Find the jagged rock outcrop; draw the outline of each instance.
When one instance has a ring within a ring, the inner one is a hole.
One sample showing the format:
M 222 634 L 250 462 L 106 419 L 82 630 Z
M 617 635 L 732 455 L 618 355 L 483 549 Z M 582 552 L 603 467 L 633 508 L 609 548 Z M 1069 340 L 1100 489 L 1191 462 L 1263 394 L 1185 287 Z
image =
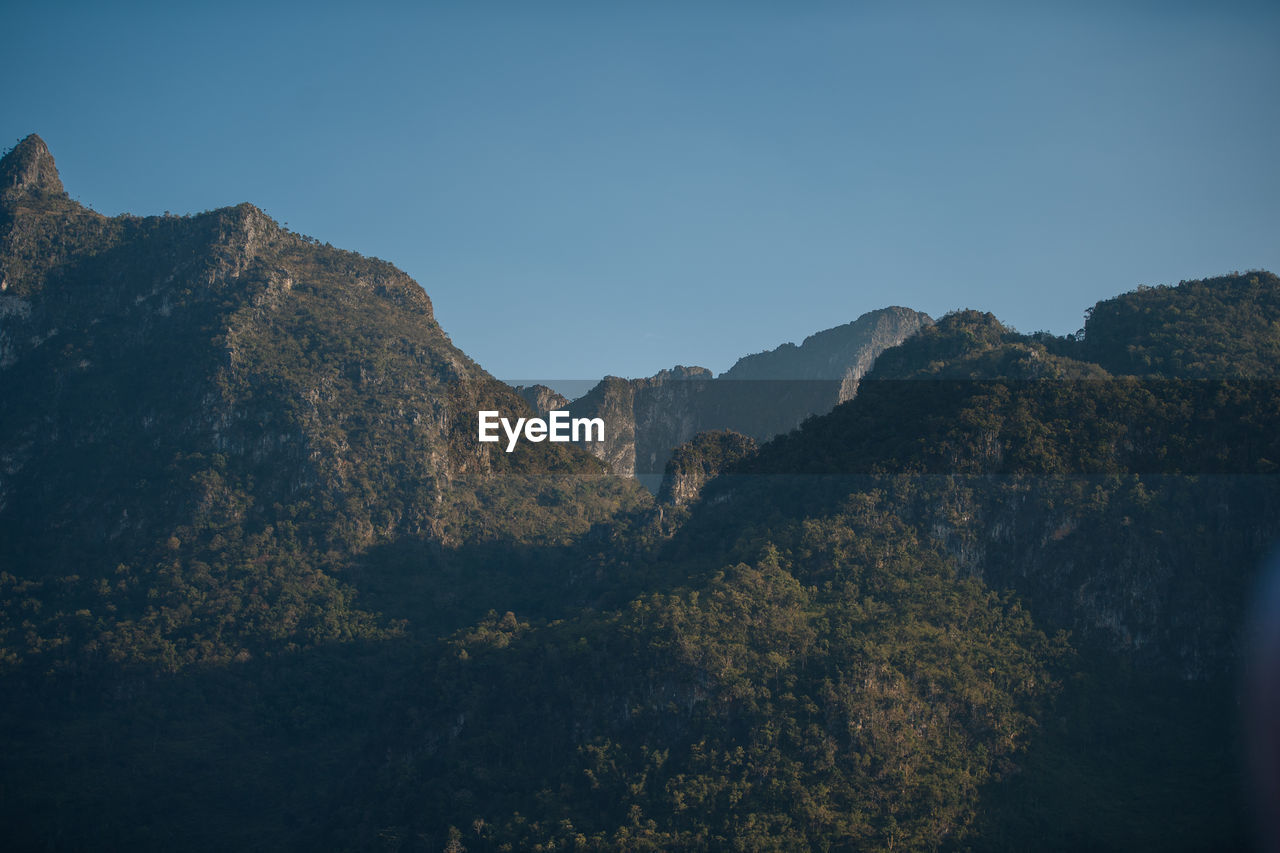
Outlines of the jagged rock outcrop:
M 539 416 L 545 418 L 550 411 L 564 409 L 570 404 L 568 399 L 548 386 L 540 384 L 535 384 L 530 386 L 515 386 L 516 393 L 529 404 Z
M 45 142 L 37 134 L 31 134 L 18 143 L 0 164 L 0 197 L 10 199 L 25 195 L 46 196 L 59 196 L 65 194 L 54 160 Z
M 570 405 L 574 415 L 605 418 L 606 441 L 586 446 L 620 476 L 636 477 L 655 492 L 673 448 L 704 431 L 733 430 L 761 442 L 797 427 L 807 417 L 825 412 L 854 395 L 860 380 L 881 352 L 898 344 L 932 322 L 928 315 L 894 306 L 867 313 L 854 322 L 809 336 L 800 346 L 785 344 L 772 351 L 745 357 L 716 379 L 704 368 L 676 367 L 645 379 L 626 380 L 611 376 Z

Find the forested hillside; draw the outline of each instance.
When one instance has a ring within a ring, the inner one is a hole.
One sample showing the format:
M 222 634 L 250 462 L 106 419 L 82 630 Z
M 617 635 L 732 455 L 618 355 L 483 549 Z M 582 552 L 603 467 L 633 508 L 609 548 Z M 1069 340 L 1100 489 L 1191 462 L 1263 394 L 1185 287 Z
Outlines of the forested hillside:
M 1251 820 L 1239 715 L 1246 616 L 1262 559 L 1280 536 L 1280 280 L 1264 271 L 1135 291 L 1095 305 L 1081 335 L 1019 334 L 982 312 L 954 312 L 879 354 L 853 399 L 764 444 L 729 432 L 699 435 L 673 453 L 661 502 L 572 445 L 522 443 L 513 454 L 475 440 L 476 410 L 534 411 L 449 342 L 422 288 L 394 267 L 284 230 L 251 204 L 184 217 L 103 217 L 68 199 L 44 142 L 31 136 L 0 160 L 0 716 L 0 816 L 8 849 L 699 850 L 1250 850 Z
M 1250 819 L 1237 712 L 1246 611 L 1261 559 L 1280 533 L 1275 475 L 1280 393 L 1255 370 L 1249 379 L 1115 375 L 1090 359 L 1090 341 L 1021 335 L 978 312 L 958 312 L 883 355 L 854 400 L 722 468 L 666 541 L 630 569 L 644 572 L 631 602 L 544 626 L 501 616 L 459 635 L 410 700 L 374 762 L 384 803 L 364 831 L 380 826 L 400 839 L 452 825 L 472 847 L 632 849 L 1189 849 L 1249 847 Z M 1202 294 L 1242 288 L 1275 293 L 1280 281 L 1264 273 L 1136 293 L 1206 314 Z M 1182 357 L 1198 362 L 1217 340 L 1184 332 L 1175 336 Z M 689 446 L 678 469 L 720 457 L 710 441 Z M 1266 316 L 1266 304 L 1232 309 Z M 484 757 L 503 755 L 498 772 Z

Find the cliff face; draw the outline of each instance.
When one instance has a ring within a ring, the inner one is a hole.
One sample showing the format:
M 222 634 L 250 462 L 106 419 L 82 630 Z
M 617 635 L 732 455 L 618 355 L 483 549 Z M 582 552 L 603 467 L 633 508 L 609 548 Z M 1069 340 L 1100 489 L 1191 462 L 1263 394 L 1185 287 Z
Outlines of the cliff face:
M 618 476 L 635 477 L 651 491 L 656 491 L 666 459 L 672 448 L 691 437 L 702 428 L 702 397 L 712 380 L 712 374 L 706 368 L 677 366 L 649 378 L 628 380 L 617 377 L 607 377 L 585 395 L 568 405 L 575 417 L 601 417 L 605 423 L 605 442 L 584 444 Z
M 607 427 L 606 442 L 587 446 L 619 476 L 635 477 L 655 491 L 673 449 L 703 431 L 732 430 L 762 442 L 796 427 L 807 417 L 825 412 L 854 395 L 859 382 L 881 352 L 900 343 L 932 322 L 927 315 L 897 306 L 870 312 L 854 322 L 812 335 L 799 346 L 787 343 L 772 351 L 746 357 L 716 379 L 704 368 L 673 367 L 647 379 L 627 380 L 611 377 L 571 404 L 575 416 L 604 417 Z

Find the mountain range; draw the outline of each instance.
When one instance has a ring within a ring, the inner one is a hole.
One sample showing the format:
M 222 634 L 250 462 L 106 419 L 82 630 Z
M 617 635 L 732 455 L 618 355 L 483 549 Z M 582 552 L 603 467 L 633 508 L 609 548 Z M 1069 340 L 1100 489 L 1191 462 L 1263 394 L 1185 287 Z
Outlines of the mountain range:
M 739 362 L 722 376 L 682 366 L 645 380 L 606 379 L 578 401 L 497 381 L 450 342 L 421 287 L 393 266 L 289 231 L 249 204 L 187 216 L 103 217 L 69 199 L 44 141 L 31 135 L 0 159 L 0 395 L 0 810 L 9 849 L 752 850 L 1250 849 L 1256 843 L 1241 704 L 1247 696 L 1248 615 L 1264 559 L 1280 535 L 1280 278 L 1262 270 L 1136 290 L 1096 304 L 1077 335 L 1021 334 L 978 310 L 931 317 L 896 306 Z M 532 413 L 565 407 L 606 420 L 604 447 L 522 442 L 513 452 L 476 441 L 477 410 Z

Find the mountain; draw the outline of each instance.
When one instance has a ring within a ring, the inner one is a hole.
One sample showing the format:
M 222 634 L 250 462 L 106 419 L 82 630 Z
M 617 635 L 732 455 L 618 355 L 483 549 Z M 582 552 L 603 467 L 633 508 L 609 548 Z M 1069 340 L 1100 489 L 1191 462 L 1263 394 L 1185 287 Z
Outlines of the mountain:
M 192 847 L 164 815 L 176 814 L 213 848 L 244 847 L 283 831 L 275 816 L 288 800 L 308 815 L 333 784 L 329 762 L 352 758 L 366 731 L 350 722 L 371 710 L 358 701 L 393 685 L 416 654 L 414 643 L 464 626 L 493 608 L 550 613 L 590 595 L 589 533 L 650 499 L 633 484 L 612 478 L 590 454 L 568 445 L 524 444 L 511 454 L 475 442 L 476 410 L 530 411 L 516 394 L 457 349 L 438 325 L 426 292 L 394 266 L 287 231 L 251 204 L 180 217 L 101 216 L 67 197 L 45 142 L 31 135 L 0 159 L 0 571 L 0 723 L 6 732 L 0 775 L 8 842 L 18 848 L 54 845 Z M 245 799 L 233 824 L 215 831 L 230 776 L 241 778 Z M 223 769 L 186 772 L 194 749 Z M 126 786 L 111 767 L 130 767 Z
M 1249 752 L 1237 709 L 1246 672 L 1249 613 L 1264 561 L 1280 538 L 1280 486 L 1274 461 L 1280 451 L 1280 362 L 1274 351 L 1280 278 L 1258 271 L 1136 291 L 1095 306 L 1083 338 L 1018 335 L 988 314 L 959 311 L 881 356 L 852 401 L 765 446 L 709 483 L 678 536 L 686 552 L 697 553 L 732 530 L 758 538 L 762 529 L 801 531 L 858 497 L 889 501 L 896 518 L 947 555 L 959 574 L 1014 593 L 1043 631 L 1067 631 L 1075 651 L 1052 717 L 1042 718 L 1042 733 L 1021 763 L 1020 777 L 992 787 L 980 846 L 1021 850 L 1051 826 L 1055 849 L 1248 849 L 1250 832 L 1248 777 L 1240 756 Z M 1121 349 L 1109 319 L 1117 304 L 1142 323 Z M 785 556 L 798 552 L 770 535 Z M 1164 822 L 1169 812 L 1181 815 L 1175 829 Z M 1229 348 L 1233 371 L 1219 358 Z
M 39 198 L 49 200 L 66 200 L 66 194 L 49 149 L 41 138 L 33 134 L 24 139 L 8 153 L 0 164 L 0 200 L 15 201 L 22 198 Z
M 1180 283 L 1177 287 L 1145 287 L 1099 303 L 1088 312 L 1082 341 L 1075 342 L 1086 357 L 1116 374 L 1194 378 L 1236 378 L 1275 379 L 1280 356 L 1280 339 L 1276 334 L 1276 324 L 1280 322 L 1280 293 L 1275 286 L 1275 277 L 1263 271 Z
M 851 323 L 822 331 L 808 337 L 798 346 L 792 343 L 783 344 L 773 350 L 743 357 L 718 378 L 736 380 L 835 381 L 840 382 L 837 403 L 853 398 L 860 381 L 883 351 L 897 345 L 934 321 L 926 314 L 897 306 L 867 312 Z
M 1280 349 L 1276 343 L 1280 279 L 1261 271 L 1135 291 L 1095 305 L 1081 336 L 1020 335 L 981 311 L 954 312 L 881 351 L 861 376 L 850 327 L 734 366 L 743 381 L 682 367 L 647 381 L 605 380 L 588 401 L 610 421 L 614 464 L 668 463 L 660 503 L 581 447 L 525 442 L 512 451 L 475 440 L 478 408 L 526 414 L 565 402 L 545 388 L 510 389 L 450 343 L 421 288 L 393 266 L 286 231 L 251 204 L 184 217 L 102 217 L 68 199 L 46 145 L 30 136 L 0 160 L 0 680 L 0 821 L 11 849 L 756 850 L 1251 849 L 1247 756 L 1264 754 L 1239 723 L 1250 694 L 1248 616 L 1263 558 L 1280 535 Z M 786 388 L 822 388 L 832 402 L 856 382 L 857 395 L 798 423 Z M 701 429 L 714 421 L 754 424 L 774 437 Z
M 605 442 L 586 446 L 620 476 L 636 477 L 656 492 L 673 449 L 703 431 L 732 430 L 762 442 L 793 429 L 810 415 L 823 413 L 855 394 L 859 381 L 882 351 L 896 345 L 933 321 L 927 315 L 897 306 L 869 312 L 853 322 L 812 335 L 799 346 L 787 343 L 771 351 L 744 357 L 717 379 L 706 368 L 678 366 L 649 378 L 628 380 L 610 376 L 570 406 L 575 416 L 603 417 L 608 427 Z
M 1242 622 L 1241 602 L 1268 543 L 1280 537 L 1280 527 L 1269 521 L 1278 442 L 1270 428 L 1280 408 L 1280 361 L 1260 353 L 1251 378 L 1205 379 L 1195 370 L 1184 376 L 1116 376 L 1087 358 L 1097 347 L 1087 339 L 1068 341 L 1018 335 L 987 314 L 969 311 L 950 315 L 882 357 L 863 382 L 857 404 L 847 404 L 762 448 L 758 454 L 727 470 L 736 476 L 704 488 L 708 512 L 753 515 L 760 492 L 768 491 L 772 507 L 788 478 L 806 478 L 804 507 L 825 499 L 813 476 L 830 477 L 837 492 L 852 481 L 910 474 L 921 491 L 910 505 L 910 517 L 940 540 L 966 572 L 1018 591 L 1052 623 L 1135 656 L 1146 664 L 1195 680 L 1223 670 L 1239 655 L 1239 637 L 1225 628 Z M 1210 293 L 1230 292 L 1248 279 L 1269 298 L 1280 290 L 1280 281 L 1266 273 L 1186 284 L 1151 295 L 1180 308 L 1162 315 L 1175 326 Z M 1168 346 L 1193 363 L 1219 345 L 1217 337 L 1179 333 Z M 1266 306 L 1234 303 L 1232 309 L 1266 317 Z
M 474 441 L 477 409 L 528 410 L 518 396 L 456 349 L 436 322 L 424 290 L 393 266 L 286 231 L 251 204 L 185 217 L 103 217 L 67 199 L 45 143 L 32 135 L 0 161 L 6 187 L 0 214 L 0 278 L 3 282 L 3 389 L 7 404 L 0 431 L 5 474 L 0 484 L 0 557 L 20 581 L 51 584 L 90 616 L 75 628 L 100 636 L 99 654 L 166 658 L 173 664 L 241 654 L 346 629 L 310 629 L 300 613 L 341 607 L 340 581 L 357 555 L 412 540 L 451 550 L 489 538 L 568 541 L 635 496 L 634 488 L 607 477 L 594 459 L 570 445 L 524 444 L 512 455 Z M 260 560 L 286 578 L 259 584 L 250 621 L 225 602 L 188 600 L 238 573 L 236 564 Z M 23 657 L 44 648 L 13 625 L 6 635 L 5 650 Z M 284 554 L 313 574 L 305 591 L 296 588 Z M 37 634 L 68 629 L 47 624 Z
M 551 411 L 567 408 L 570 400 L 547 386 L 540 384 L 530 386 L 515 386 L 516 393 L 540 416 L 545 417 Z
M 677 527 L 642 563 L 646 590 L 619 606 L 544 625 L 496 616 L 454 636 L 452 650 L 423 671 L 405 713 L 389 721 L 365 768 L 384 798 L 381 807 L 342 817 L 405 839 L 451 826 L 479 849 L 567 846 L 583 849 L 1250 849 L 1249 795 L 1238 709 L 1248 603 L 1263 559 L 1280 535 L 1280 485 L 1273 461 L 1280 450 L 1280 388 L 1266 333 L 1243 353 L 1256 368 L 1251 379 L 1118 375 L 1091 359 L 1089 338 L 1019 335 L 988 314 L 968 310 L 950 315 L 882 355 L 852 400 L 749 453 L 743 437 L 704 435 L 679 452 L 671 469 L 696 477 L 704 459 L 717 472 L 691 504 L 668 513 Z M 1183 324 L 1182 317 L 1213 315 L 1218 304 L 1264 328 L 1280 279 L 1256 273 L 1203 281 L 1127 298 L 1160 300 L 1146 320 L 1158 356 L 1198 364 L 1222 342 Z

